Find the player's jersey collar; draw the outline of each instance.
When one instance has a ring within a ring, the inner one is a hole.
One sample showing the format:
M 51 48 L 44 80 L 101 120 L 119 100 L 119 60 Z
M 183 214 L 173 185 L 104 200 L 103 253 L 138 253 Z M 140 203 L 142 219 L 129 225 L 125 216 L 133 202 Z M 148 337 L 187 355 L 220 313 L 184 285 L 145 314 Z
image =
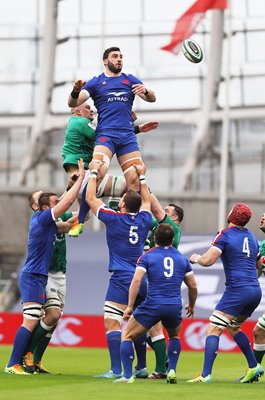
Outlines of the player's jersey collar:
M 104 75 L 109 78 L 110 77 L 118 77 L 122 75 L 122 72 L 118 73 L 120 74 L 115 74 L 115 76 L 111 75 L 109 75 L 105 72 L 104 71 Z

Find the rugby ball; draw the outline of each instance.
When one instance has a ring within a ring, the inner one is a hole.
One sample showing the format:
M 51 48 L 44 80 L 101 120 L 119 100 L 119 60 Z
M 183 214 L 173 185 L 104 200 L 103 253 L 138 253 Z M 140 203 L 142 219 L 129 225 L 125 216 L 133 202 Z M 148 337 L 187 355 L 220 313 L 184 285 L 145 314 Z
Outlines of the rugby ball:
M 182 44 L 182 51 L 184 55 L 190 62 L 194 63 L 198 63 L 202 61 L 203 57 L 203 53 L 201 48 L 198 43 L 193 40 L 189 39 L 186 39 Z

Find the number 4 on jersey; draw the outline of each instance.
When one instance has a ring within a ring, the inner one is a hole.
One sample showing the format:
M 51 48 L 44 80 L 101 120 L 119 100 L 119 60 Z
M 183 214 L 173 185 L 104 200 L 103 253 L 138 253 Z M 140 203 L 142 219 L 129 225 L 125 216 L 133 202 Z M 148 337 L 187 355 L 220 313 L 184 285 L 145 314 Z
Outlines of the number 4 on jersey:
M 249 238 L 245 237 L 243 243 L 243 247 L 242 252 L 247 254 L 247 257 L 250 257 L 250 252 L 248 239 Z

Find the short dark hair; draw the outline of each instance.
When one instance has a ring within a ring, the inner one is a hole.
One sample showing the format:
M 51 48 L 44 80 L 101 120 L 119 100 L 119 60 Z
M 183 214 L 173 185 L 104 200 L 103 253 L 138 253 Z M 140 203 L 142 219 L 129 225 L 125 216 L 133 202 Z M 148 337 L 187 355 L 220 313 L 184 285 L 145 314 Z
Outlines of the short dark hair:
M 181 207 L 174 204 L 168 204 L 168 206 L 173 207 L 176 214 L 180 223 L 181 223 L 184 217 L 184 211 Z
M 140 208 L 142 203 L 142 199 L 140 195 L 140 194 L 133 190 L 128 190 L 125 194 L 123 199 L 125 204 L 126 209 L 128 212 L 132 212 L 134 213 L 138 212 Z
M 173 227 L 169 224 L 162 223 L 156 228 L 155 233 L 155 241 L 157 245 L 162 246 L 171 246 L 174 238 L 174 232 Z
M 54 196 L 58 196 L 55 193 L 51 192 L 45 192 L 41 194 L 38 200 L 39 210 L 43 210 L 43 206 L 47 206 L 50 207 L 50 197 Z
M 103 54 L 103 60 L 107 59 L 110 53 L 114 51 L 119 51 L 119 52 L 121 51 L 119 47 L 112 46 L 114 47 L 111 47 L 105 50 Z

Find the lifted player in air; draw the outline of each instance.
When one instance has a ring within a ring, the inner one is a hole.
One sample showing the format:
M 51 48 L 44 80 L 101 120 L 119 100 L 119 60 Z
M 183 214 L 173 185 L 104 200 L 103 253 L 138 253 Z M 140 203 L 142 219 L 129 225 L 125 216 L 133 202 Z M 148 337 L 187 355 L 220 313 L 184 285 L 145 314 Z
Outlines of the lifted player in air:
M 139 189 L 139 182 L 137 174 L 133 165 L 140 164 L 141 159 L 141 155 L 137 141 L 134 132 L 132 113 L 132 106 L 136 94 L 147 102 L 155 102 L 156 98 L 154 93 L 151 89 L 147 89 L 141 80 L 131 74 L 126 74 L 122 72 L 123 62 L 123 55 L 118 47 L 110 47 L 104 51 L 103 57 L 103 61 L 105 68 L 105 72 L 98 76 L 86 82 L 81 80 L 74 81 L 73 89 L 68 99 L 68 105 L 71 107 L 76 107 L 82 104 L 91 96 L 97 109 L 98 113 L 98 124 L 96 130 L 96 144 L 92 158 L 104 162 L 104 167 L 100 169 L 101 178 L 105 175 L 113 155 L 116 153 L 117 158 L 125 177 L 128 189 Z

